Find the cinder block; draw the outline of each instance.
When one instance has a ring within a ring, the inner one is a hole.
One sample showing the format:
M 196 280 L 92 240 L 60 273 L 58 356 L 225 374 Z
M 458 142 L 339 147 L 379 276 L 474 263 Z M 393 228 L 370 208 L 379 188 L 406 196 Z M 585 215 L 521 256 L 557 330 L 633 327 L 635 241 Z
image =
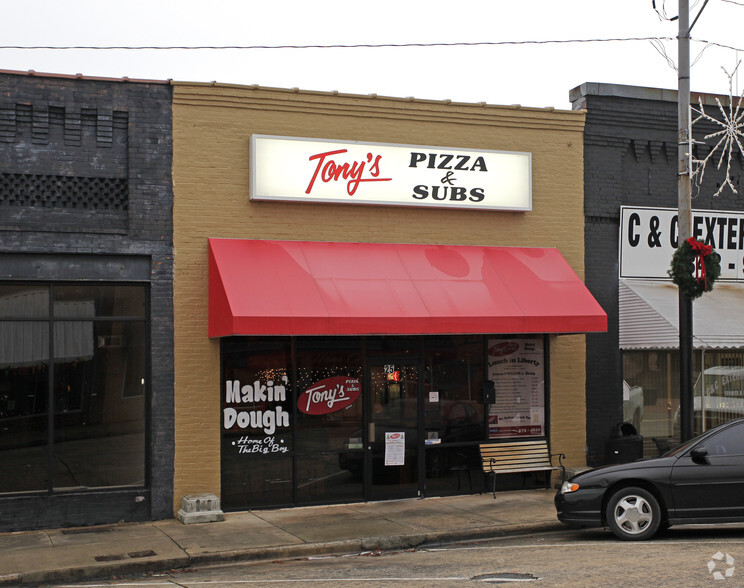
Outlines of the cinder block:
M 225 517 L 220 505 L 220 500 L 216 495 L 208 493 L 195 495 L 187 495 L 182 498 L 182 505 L 177 514 L 177 519 L 184 524 L 202 523 L 223 521 Z

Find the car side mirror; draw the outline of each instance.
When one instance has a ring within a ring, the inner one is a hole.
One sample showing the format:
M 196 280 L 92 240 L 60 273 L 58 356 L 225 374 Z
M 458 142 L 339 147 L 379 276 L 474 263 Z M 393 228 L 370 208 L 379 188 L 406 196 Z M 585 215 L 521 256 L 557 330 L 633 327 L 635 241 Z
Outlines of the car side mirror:
M 700 447 L 698 448 L 694 448 L 690 453 L 692 460 L 696 463 L 709 463 L 707 458 L 708 452 L 705 447 Z

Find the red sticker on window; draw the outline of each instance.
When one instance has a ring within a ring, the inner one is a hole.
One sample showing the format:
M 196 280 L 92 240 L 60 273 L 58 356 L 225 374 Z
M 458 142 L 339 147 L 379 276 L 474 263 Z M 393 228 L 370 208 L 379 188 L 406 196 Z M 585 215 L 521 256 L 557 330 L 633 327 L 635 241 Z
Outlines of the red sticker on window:
M 519 343 L 513 342 L 503 342 L 496 344 L 489 348 L 488 355 L 498 357 L 508 355 L 513 353 L 519 349 Z
M 320 415 L 332 413 L 343 409 L 352 404 L 361 395 L 361 386 L 358 379 L 344 376 L 338 376 L 319 381 L 311 386 L 301 394 L 298 400 L 298 408 L 301 412 L 312 415 Z

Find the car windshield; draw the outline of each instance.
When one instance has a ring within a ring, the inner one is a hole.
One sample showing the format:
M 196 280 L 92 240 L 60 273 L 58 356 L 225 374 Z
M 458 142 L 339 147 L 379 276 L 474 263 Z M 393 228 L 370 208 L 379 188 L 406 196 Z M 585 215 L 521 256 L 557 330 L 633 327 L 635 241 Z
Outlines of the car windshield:
M 660 454 L 660 457 L 674 456 L 682 453 L 698 442 L 700 435 L 686 442 L 676 445 L 672 447 Z

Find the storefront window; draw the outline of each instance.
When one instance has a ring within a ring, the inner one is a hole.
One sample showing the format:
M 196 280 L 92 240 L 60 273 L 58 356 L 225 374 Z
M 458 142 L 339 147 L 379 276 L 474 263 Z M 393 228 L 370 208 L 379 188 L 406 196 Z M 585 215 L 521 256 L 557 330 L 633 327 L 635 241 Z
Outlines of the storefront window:
M 222 505 L 226 510 L 395 498 L 483 491 L 479 444 L 489 439 L 490 402 L 484 402 L 484 384 L 493 376 L 488 351 L 492 339 L 480 335 L 423 337 L 235 337 L 222 339 Z M 545 435 L 544 339 L 540 337 L 510 338 L 510 343 L 519 342 L 519 374 L 526 374 L 527 384 L 516 385 L 516 375 L 497 379 L 496 387 L 524 392 L 525 414 L 532 420 L 513 434 Z
M 67 286 L 35 284 L 31 286 L 0 285 L 0 452 L 6 471 L 13 474 L 0 477 L 0 492 L 70 490 L 118 486 L 145 485 L 146 312 L 145 307 L 146 288 L 142 286 Z M 10 320 L 19 317 L 35 320 Z
M 292 503 L 293 494 L 292 453 L 294 444 L 292 436 L 293 425 L 292 391 L 289 380 L 291 358 L 289 342 L 267 340 L 258 341 L 244 340 L 225 341 L 223 346 L 222 427 L 222 504 L 227 509 L 250 505 L 272 506 Z
M 48 346 L 48 324 L 44 322 L 18 321 L 0 321 L 0 460 L 7 475 L 0 476 L 0 492 L 42 491 L 48 488 L 48 400 L 49 378 L 48 355 L 38 348 Z M 19 333 L 27 334 L 29 345 L 18 344 Z M 34 340 L 38 340 L 36 345 L 30 344 Z M 36 348 L 36 357 L 31 356 Z
M 680 437 L 679 353 L 675 350 L 623 351 L 623 419 L 633 424 L 639 433 L 644 436 L 644 455 L 652 456 L 678 442 Z M 744 350 L 696 350 L 693 354 L 694 363 L 693 382 L 693 434 L 698 434 L 724 422 L 744 415 Z
M 427 340 L 425 353 L 424 412 L 426 436 L 425 446 L 426 458 L 427 491 L 447 493 L 461 491 L 475 491 L 473 483 L 480 484 L 480 477 L 471 473 L 480 467 L 478 443 L 486 440 L 482 386 L 485 379 L 484 362 L 484 337 L 439 337 Z
M 362 494 L 363 436 L 362 432 L 364 403 L 361 340 L 356 338 L 346 339 L 331 338 L 322 340 L 302 339 L 297 342 L 297 419 L 296 423 L 297 447 L 297 503 L 358 499 Z
M 484 379 L 483 358 L 483 338 L 448 337 L 427 340 L 426 351 L 425 404 L 425 424 L 429 439 L 440 439 L 442 443 L 451 443 L 485 440 L 482 389 Z
M 744 416 L 744 351 L 733 350 L 731 351 L 713 351 L 700 352 L 704 370 L 697 375 L 694 386 L 693 398 L 694 418 L 694 432 L 702 432 L 733 419 Z
M 89 285 L 73 285 L 69 286 L 58 286 L 54 288 L 55 310 L 55 317 L 64 319 L 66 315 L 85 313 L 84 307 L 92 303 L 95 308 L 96 317 L 112 316 L 138 318 L 144 318 L 146 310 L 145 289 L 140 286 L 111 286 Z
M 679 367 L 678 352 L 671 350 L 623 351 L 623 421 L 633 424 L 637 432 L 644 436 L 644 455 L 655 455 L 679 441 L 678 409 L 679 405 Z

